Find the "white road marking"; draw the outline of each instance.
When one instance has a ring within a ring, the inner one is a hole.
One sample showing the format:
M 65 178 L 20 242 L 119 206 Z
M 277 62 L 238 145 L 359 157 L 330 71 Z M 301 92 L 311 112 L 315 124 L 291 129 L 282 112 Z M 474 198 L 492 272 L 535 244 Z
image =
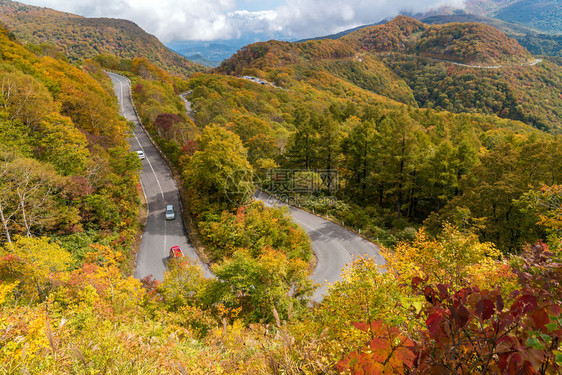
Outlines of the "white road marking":
M 162 198 L 164 198 L 164 193 L 157 175 L 147 154 L 145 152 L 145 157 L 153 174 L 155 178 L 161 194 Z M 124 102 L 123 85 L 123 81 L 119 75 L 115 75 L 120 84 L 120 94 L 121 110 L 124 116 L 126 117 L 123 104 Z M 136 140 L 141 150 L 144 154 L 144 149 L 141 144 L 136 134 L 136 133 L 133 132 L 135 140 Z
M 154 169 L 147 154 L 145 152 L 145 159 L 148 163 L 150 168 L 151 169 L 158 186 L 161 194 L 162 198 L 164 198 L 164 194 L 159 180 L 157 174 Z M 140 148 L 143 152 L 144 154 L 144 150 L 136 134 L 134 134 L 134 136 Z
M 124 108 L 124 104 L 123 106 L 124 101 L 123 88 L 123 81 L 122 83 L 121 79 L 118 79 L 120 84 L 120 88 L 121 108 L 121 112 L 125 117 Z

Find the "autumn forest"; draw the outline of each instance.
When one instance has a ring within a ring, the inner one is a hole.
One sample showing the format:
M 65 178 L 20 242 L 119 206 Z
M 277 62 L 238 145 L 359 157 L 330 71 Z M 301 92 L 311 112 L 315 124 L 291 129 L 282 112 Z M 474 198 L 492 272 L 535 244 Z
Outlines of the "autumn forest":
M 185 61 L 178 63 L 164 52 L 146 53 L 147 37 L 135 39 L 136 29 L 125 23 L 127 40 L 134 44 L 127 54 L 120 52 L 118 33 L 106 41 L 103 31 L 85 39 L 83 49 L 72 44 L 85 21 L 29 7 L 24 16 L 26 33 L 6 25 L 0 28 L 0 373 L 191 374 L 559 374 L 562 367 L 562 62 L 554 56 L 535 56 L 496 28 L 478 23 L 429 25 L 402 15 L 382 25 L 366 27 L 335 40 L 326 39 L 295 43 L 272 41 L 247 45 L 212 71 Z M 139 177 L 143 162 L 130 149 L 128 139 L 135 125 L 122 116 L 108 70 L 130 79 L 132 98 L 142 125 L 175 174 L 185 212 L 176 220 L 184 220 L 198 255 L 215 276 L 208 279 L 195 258 L 169 259 L 163 280 L 133 277 L 136 256 L 145 226 L 147 207 Z M 288 208 L 274 208 L 252 197 L 259 190 L 342 226 L 379 246 L 384 263 L 368 257 L 355 257 L 320 299 L 313 297 L 318 287 L 311 277 L 319 260 L 309 234 L 292 220 Z M 45 41 L 42 30 L 30 28 L 37 18 L 56 27 L 57 38 Z M 120 28 L 120 22 L 95 19 L 93 29 Z M 294 185 L 279 184 L 279 175 L 290 171 Z M 18 7 L 0 2 L 18 17 Z

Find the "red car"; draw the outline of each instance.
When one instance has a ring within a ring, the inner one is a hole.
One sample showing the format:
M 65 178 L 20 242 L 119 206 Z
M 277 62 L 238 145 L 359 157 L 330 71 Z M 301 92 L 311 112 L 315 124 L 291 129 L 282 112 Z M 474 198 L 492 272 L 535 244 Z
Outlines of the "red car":
M 180 247 L 178 246 L 173 246 L 170 250 L 170 258 L 178 258 L 183 257 L 183 253 Z

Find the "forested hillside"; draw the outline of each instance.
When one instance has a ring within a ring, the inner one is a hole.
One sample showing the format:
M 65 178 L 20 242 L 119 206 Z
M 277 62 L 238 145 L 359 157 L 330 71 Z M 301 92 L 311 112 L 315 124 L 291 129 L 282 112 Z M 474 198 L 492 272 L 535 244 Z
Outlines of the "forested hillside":
M 498 29 L 515 39 L 533 55 L 562 56 L 562 35 L 555 35 L 543 33 L 518 24 L 504 21 L 493 18 L 471 14 L 463 14 L 441 15 L 427 17 L 422 19 L 422 22 L 429 24 L 443 24 L 457 22 L 463 23 L 472 22 L 476 22 L 486 24 L 494 27 Z
M 363 29 L 344 38 L 360 41 L 361 45 L 376 52 L 387 51 L 378 55 L 398 76 L 402 77 L 413 91 L 417 104 L 422 107 L 442 109 L 455 112 L 477 112 L 498 115 L 502 117 L 520 120 L 543 130 L 559 131 L 561 127 L 560 116 L 562 106 L 557 87 L 562 78 L 562 71 L 560 65 L 545 62 L 532 66 L 519 66 L 532 59 L 529 53 L 514 40 L 508 38 L 496 29 L 480 24 L 455 23 L 429 27 L 405 17 L 400 17 L 383 25 Z M 472 65 L 503 67 L 488 69 L 482 69 L 451 65 L 445 62 L 437 62 L 425 57 L 430 57 Z M 396 40 L 393 46 L 380 46 L 378 41 L 389 41 Z
M 407 104 L 459 113 L 469 112 L 474 113 L 493 114 L 506 118 L 522 121 L 537 128 L 558 133 L 562 128 L 561 118 L 562 108 L 558 87 L 562 77 L 562 68 L 559 64 L 543 61 L 532 66 L 526 65 L 533 62 L 534 58 L 514 40 L 490 26 L 474 23 L 457 23 L 433 26 L 429 26 L 408 17 L 401 16 L 385 24 L 361 29 L 338 40 L 322 40 L 291 44 L 287 42 L 263 42 L 247 46 L 217 67 L 217 72 L 237 75 L 248 74 L 266 78 L 282 87 L 288 88 L 284 83 L 285 73 L 299 80 L 303 79 L 305 70 L 344 80 L 353 85 Z M 484 68 L 461 66 L 455 63 L 488 67 Z M 277 69 L 275 75 L 269 72 L 273 69 L 282 67 L 286 69 Z
M 0 0 L 0 22 L 4 23 L 21 41 L 37 45 L 48 44 L 56 46 L 72 61 L 81 60 L 103 54 L 115 55 L 131 60 L 136 57 L 145 57 L 157 65 L 167 70 L 172 74 L 186 76 L 196 71 L 203 71 L 205 68 L 188 60 L 165 47 L 157 38 L 147 33 L 131 21 L 107 18 L 86 18 L 76 15 L 46 8 L 31 6 L 9 0 Z
M 496 18 L 480 15 L 483 13 L 476 10 L 476 13 L 455 12 L 442 14 L 432 14 L 419 16 L 418 20 L 429 25 L 453 23 L 478 23 L 488 25 L 496 28 L 515 39 L 533 55 L 541 55 L 558 56 L 562 55 L 562 34 L 551 34 L 528 27 L 521 24 L 504 21 Z M 343 31 L 339 33 L 310 39 L 310 40 L 337 39 L 341 38 L 351 33 L 375 25 L 367 25 Z M 387 19 L 379 24 L 388 23 Z
M 272 81 L 284 87 L 284 77 L 297 74 L 305 76 L 314 74 L 318 76 L 323 75 L 326 80 L 341 79 L 354 85 L 395 100 L 413 104 L 414 100 L 411 90 L 404 82 L 378 60 L 369 56 L 363 57 L 358 55 L 357 49 L 351 44 L 341 41 L 324 40 L 320 41 L 310 41 L 302 43 L 294 43 L 273 41 L 256 43 L 245 47 L 231 58 L 224 61 L 216 70 L 217 72 L 240 76 L 244 74 L 263 76 L 262 72 L 274 68 L 289 67 L 285 70 L 280 68 L 279 74 Z
M 442 25 L 429 26 L 413 19 L 404 16 L 400 16 L 382 25 L 364 28 L 347 35 L 341 39 L 349 43 L 358 42 L 361 49 L 373 52 L 379 52 L 398 51 L 443 59 L 473 65 L 494 65 L 514 63 L 525 63 L 531 58 L 530 54 L 514 40 L 498 30 L 487 25 L 476 23 L 454 23 Z
M 127 125 L 116 113 L 117 107 L 111 95 L 110 86 L 103 86 L 84 71 L 72 66 L 64 61 L 45 56 L 39 57 L 17 44 L 7 30 L 1 29 L 1 91 L 0 101 L 1 105 L 2 185 L 3 192 L 1 196 L 2 240 L 9 242 L 18 236 L 55 236 L 71 244 L 91 242 L 115 235 L 117 242 L 128 248 L 135 227 L 138 208 L 136 188 L 138 162 L 128 154 L 125 136 Z M 99 65 L 89 61 L 84 69 L 105 80 Z M 84 257 L 83 249 L 74 249 L 79 260 Z

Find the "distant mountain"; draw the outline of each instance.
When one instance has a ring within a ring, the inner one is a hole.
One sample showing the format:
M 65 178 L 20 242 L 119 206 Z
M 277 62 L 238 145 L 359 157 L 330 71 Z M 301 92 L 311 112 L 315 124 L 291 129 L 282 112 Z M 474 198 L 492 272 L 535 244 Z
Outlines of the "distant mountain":
M 521 0 L 506 7 L 494 14 L 495 18 L 511 22 L 515 22 L 549 33 L 558 34 L 562 34 L 562 3 L 558 0 Z
M 562 34 L 562 4 L 560 0 L 466 0 L 466 10 L 470 13 L 492 17 L 505 21 L 518 23 L 543 32 L 555 34 Z
M 167 43 L 167 47 L 192 61 L 196 61 L 208 67 L 214 67 L 219 66 L 220 62 L 228 58 L 244 45 L 249 43 L 238 41 L 215 41 L 211 42 L 203 41 L 175 41 Z
M 304 80 L 308 77 L 323 77 L 318 79 L 326 82 L 336 79 L 400 102 L 413 105 L 458 113 L 471 112 L 497 115 L 501 117 L 522 121 L 543 130 L 558 132 L 562 130 L 560 115 L 562 111 L 562 100 L 559 93 L 559 84 L 562 80 L 562 67 L 555 62 L 544 61 L 538 62 L 523 46 L 494 27 L 479 23 L 452 23 L 441 25 L 429 25 L 405 16 L 400 16 L 382 25 L 362 28 L 335 40 L 327 39 L 294 43 L 273 41 L 256 43 L 247 46 L 222 63 L 215 71 L 239 76 L 250 75 L 269 80 L 282 87 L 289 77 L 295 80 Z
M 406 16 L 400 16 L 385 24 L 361 29 L 344 37 L 343 39 L 358 43 L 361 49 L 374 52 L 386 52 L 397 51 L 467 64 L 480 65 L 490 65 L 524 63 L 532 58 L 528 51 L 513 39 L 507 37 L 504 33 L 493 27 L 478 23 L 458 23 L 430 26 Z
M 154 36 L 147 33 L 134 23 L 126 20 L 105 18 L 86 18 L 76 15 L 46 8 L 31 6 L 8 0 L 0 0 L 0 22 L 4 23 L 20 40 L 26 43 L 39 44 L 45 43 L 54 45 L 61 49 L 71 61 L 78 61 L 101 54 L 110 54 L 125 58 L 131 59 L 144 56 L 157 65 L 171 73 L 184 76 L 196 71 L 203 71 L 205 67 L 194 63 L 167 48 Z
M 520 0 L 465 0 L 464 4 L 465 6 L 465 10 L 469 13 L 479 15 L 487 15 L 496 12 L 501 9 L 519 1 Z
M 173 41 L 166 44 L 167 47 L 187 58 L 193 61 L 197 61 L 206 66 L 211 67 L 216 67 L 224 60 L 229 58 L 244 46 L 260 41 L 271 39 L 270 35 L 258 33 L 248 32 L 240 38 L 236 39 L 229 39 L 209 41 Z M 197 55 L 200 55 L 203 59 L 195 60 L 191 58 L 199 59 Z M 286 39 L 280 38 L 276 40 L 284 40 Z
M 202 65 L 211 68 L 217 67 L 220 63 L 220 61 L 212 61 L 208 59 L 199 53 L 195 53 L 195 54 L 185 56 L 187 59 L 191 61 Z
M 421 21 L 428 24 L 442 24 L 454 22 L 459 22 L 463 23 L 472 22 L 476 22 L 486 24 L 495 27 L 515 39 L 533 55 L 562 56 L 562 35 L 557 35 L 542 33 L 519 24 L 508 22 L 493 18 L 464 13 L 465 14 L 441 15 L 437 15 L 424 18 Z

